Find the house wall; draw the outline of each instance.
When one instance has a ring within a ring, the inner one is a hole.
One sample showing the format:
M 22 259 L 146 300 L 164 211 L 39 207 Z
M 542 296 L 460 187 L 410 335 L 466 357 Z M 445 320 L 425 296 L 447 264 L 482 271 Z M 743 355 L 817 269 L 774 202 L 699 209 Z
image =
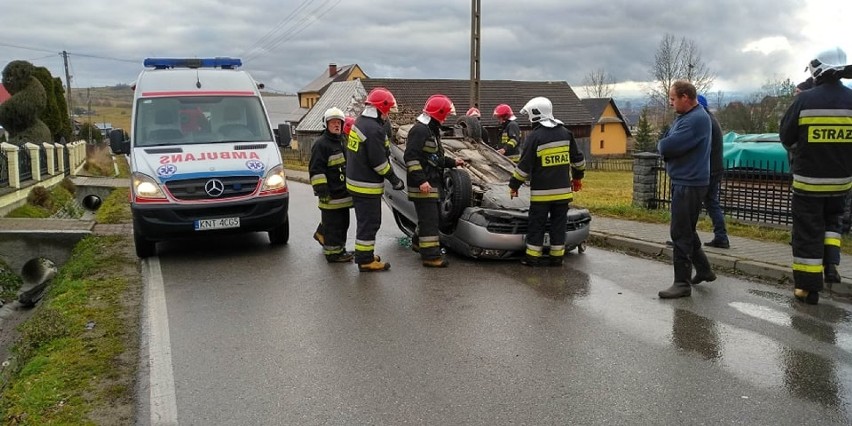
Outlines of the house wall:
M 627 135 L 623 123 L 616 122 L 614 123 L 601 123 L 593 125 L 590 138 L 591 151 L 592 155 L 613 155 L 626 154 L 627 150 Z M 607 105 L 600 118 L 619 118 L 615 111 L 611 105 Z
M 300 107 L 309 109 L 312 108 L 315 103 L 319 100 L 320 96 L 319 92 L 305 92 L 299 94 Z

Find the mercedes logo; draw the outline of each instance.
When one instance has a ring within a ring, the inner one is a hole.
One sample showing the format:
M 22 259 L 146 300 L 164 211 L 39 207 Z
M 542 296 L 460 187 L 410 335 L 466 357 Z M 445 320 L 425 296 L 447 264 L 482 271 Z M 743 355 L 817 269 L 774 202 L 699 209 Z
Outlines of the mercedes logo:
M 211 179 L 206 182 L 204 188 L 206 193 L 211 197 L 215 198 L 221 196 L 224 192 L 225 188 L 224 184 L 221 180 L 217 179 Z

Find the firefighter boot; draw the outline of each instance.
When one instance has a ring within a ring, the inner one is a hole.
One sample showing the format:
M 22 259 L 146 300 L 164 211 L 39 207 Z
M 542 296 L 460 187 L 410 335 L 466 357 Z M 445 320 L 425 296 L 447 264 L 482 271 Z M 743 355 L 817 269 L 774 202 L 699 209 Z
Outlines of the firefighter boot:
M 321 246 L 325 246 L 325 241 L 324 236 L 321 231 L 322 229 L 322 224 L 320 224 L 317 229 L 313 235 L 313 239 L 318 242 Z
M 691 296 L 691 287 L 690 278 L 692 271 L 692 265 L 687 262 L 676 262 L 674 265 L 674 282 L 669 288 L 659 291 L 658 296 L 662 299 L 678 298 Z
M 841 277 L 837 269 L 837 265 L 833 264 L 826 264 L 824 268 L 824 283 L 841 283 Z
M 373 262 L 360 264 L 358 266 L 360 272 L 371 272 L 386 271 L 390 269 L 390 263 L 385 262 L 381 262 L 377 256 L 375 256 Z
M 797 288 L 794 288 L 794 297 L 799 300 L 812 305 L 817 305 L 819 300 L 819 292 L 813 291 L 809 291 Z
M 432 259 L 423 259 L 422 264 L 426 267 L 439 268 L 443 268 L 449 266 L 449 262 L 443 257 Z
M 327 255 L 326 259 L 328 263 L 347 263 L 351 261 L 354 257 L 354 253 L 350 251 L 343 251 L 343 252 Z
M 526 266 L 534 267 L 541 266 L 543 265 L 541 259 L 537 257 L 526 255 L 520 260 L 520 263 Z
M 561 267 L 563 264 L 563 256 L 553 256 L 551 255 L 548 260 L 548 266 Z

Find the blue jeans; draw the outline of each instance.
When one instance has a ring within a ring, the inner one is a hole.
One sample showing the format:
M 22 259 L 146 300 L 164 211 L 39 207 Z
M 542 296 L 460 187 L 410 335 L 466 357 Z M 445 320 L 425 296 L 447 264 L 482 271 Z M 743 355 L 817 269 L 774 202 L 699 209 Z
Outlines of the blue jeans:
M 704 206 L 713 224 L 714 240 L 722 242 L 728 242 L 728 238 L 725 223 L 724 216 L 719 202 L 722 173 L 711 174 L 710 181 L 707 193 L 703 201 Z

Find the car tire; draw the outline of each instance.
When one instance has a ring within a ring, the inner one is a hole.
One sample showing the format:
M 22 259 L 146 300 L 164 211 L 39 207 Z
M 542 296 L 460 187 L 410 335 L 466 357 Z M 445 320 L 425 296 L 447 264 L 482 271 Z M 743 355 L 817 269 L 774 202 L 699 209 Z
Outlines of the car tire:
M 270 239 L 270 244 L 274 246 L 287 244 L 289 237 L 289 220 L 286 219 L 284 223 L 268 231 L 269 241 Z
M 139 233 L 134 231 L 134 242 L 136 254 L 140 259 L 144 259 L 156 255 L 156 242 L 149 240 Z
M 476 118 L 468 116 L 462 116 L 457 120 L 457 125 L 461 127 L 463 131 L 463 135 L 477 141 L 482 141 L 481 127 L 479 122 Z
M 440 202 L 440 222 L 442 231 L 448 232 L 454 228 L 458 219 L 467 207 L 471 206 L 472 194 L 472 188 L 470 175 L 464 169 L 449 169 L 444 172 L 443 189 Z

